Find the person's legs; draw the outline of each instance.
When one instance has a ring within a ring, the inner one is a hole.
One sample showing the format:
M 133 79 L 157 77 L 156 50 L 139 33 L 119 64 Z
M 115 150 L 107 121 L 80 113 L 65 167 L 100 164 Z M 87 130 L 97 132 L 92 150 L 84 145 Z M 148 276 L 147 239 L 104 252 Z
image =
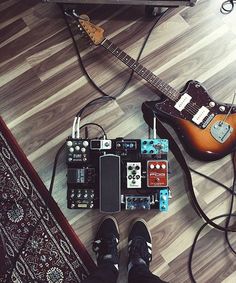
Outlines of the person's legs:
M 157 276 L 153 275 L 149 270 L 149 269 L 146 265 L 140 264 L 142 265 L 137 265 L 131 268 L 131 269 L 129 272 L 129 283 L 144 283 L 142 282 L 149 283 L 165 283 L 167 282 L 162 280 Z
M 133 225 L 128 238 L 128 249 L 129 254 L 128 271 L 128 279 L 129 283 L 166 283 L 158 277 L 152 274 L 149 270 L 149 264 L 152 259 L 152 246 L 151 235 L 146 223 L 143 219 L 139 219 Z
M 99 227 L 95 238 L 93 244 L 93 250 L 96 254 L 98 267 L 96 271 L 83 281 L 83 283 L 115 283 L 117 279 L 118 275 L 118 264 L 119 258 L 117 246 L 119 242 L 119 236 L 118 225 L 114 217 L 106 217 L 103 221 Z
M 118 275 L 118 271 L 114 265 L 112 264 L 106 264 L 103 266 L 98 266 L 96 271 L 92 274 L 86 279 L 81 282 L 85 283 L 116 283 L 116 282 Z

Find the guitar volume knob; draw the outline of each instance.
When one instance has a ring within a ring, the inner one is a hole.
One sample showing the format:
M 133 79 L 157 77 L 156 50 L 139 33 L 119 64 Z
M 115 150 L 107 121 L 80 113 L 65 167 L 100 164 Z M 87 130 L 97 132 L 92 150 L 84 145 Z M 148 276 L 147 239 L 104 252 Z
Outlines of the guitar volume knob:
M 225 106 L 220 106 L 219 109 L 222 113 L 223 112 L 225 111 Z
M 214 101 L 210 101 L 209 104 L 209 105 L 212 109 L 215 105 L 215 102 Z

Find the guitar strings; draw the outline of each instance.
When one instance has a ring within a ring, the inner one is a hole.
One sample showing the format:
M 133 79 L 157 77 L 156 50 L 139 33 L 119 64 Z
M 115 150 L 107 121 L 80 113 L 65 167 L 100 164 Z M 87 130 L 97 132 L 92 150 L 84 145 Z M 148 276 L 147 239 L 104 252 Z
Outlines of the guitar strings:
M 174 97 L 173 96 L 172 92 L 168 91 L 167 87 L 173 89 L 178 96 L 179 98 L 180 94 L 180 93 L 174 90 L 174 89 L 164 82 L 158 77 L 148 70 L 147 70 L 142 73 L 142 69 L 146 68 L 143 66 L 123 51 L 121 50 L 114 44 L 108 39 L 105 39 L 105 41 L 103 41 L 101 45 L 107 50 L 114 55 L 126 65 L 129 67 L 148 82 L 149 83 L 155 87 L 157 87 L 156 85 L 159 80 L 159 85 L 160 87 L 160 82 L 164 85 L 166 85 L 166 87 L 162 88 L 161 92 L 165 94 L 168 93 L 167 97 L 173 101 L 177 102 L 178 100 Z M 193 104 L 192 108 L 190 105 L 186 105 L 185 110 L 194 116 L 199 110 L 200 108 L 195 107 Z M 151 81 L 147 77 L 151 75 L 156 77 L 155 80 Z M 125 56 L 122 58 L 118 57 L 123 53 Z M 138 67 L 142 66 L 140 67 L 142 67 L 138 72 Z M 135 69 L 133 66 L 136 64 L 136 65 Z M 127 56 L 128 60 L 125 59 Z M 129 61 L 131 61 L 132 60 L 131 64 Z M 164 91 L 166 88 L 166 92 Z M 148 72 L 147 73 L 147 74 L 144 73 Z
M 144 67 L 123 51 L 121 50 L 108 40 L 106 38 L 106 41 L 102 43 L 102 47 L 103 46 L 120 60 L 131 68 L 139 75 L 143 78 L 149 83 L 155 87 L 159 86 L 159 89 L 161 85 L 161 90 L 164 94 L 168 93 L 168 98 L 169 98 L 173 101 L 177 102 L 179 97 L 181 96 L 181 94 L 173 89 L 173 88 L 163 81 L 157 76 L 150 71 L 149 70 L 144 71 L 144 73 L 140 73 L 140 72 Z M 185 106 L 186 110 L 192 115 L 194 115 L 199 111 L 200 107 L 198 107 L 192 103 L 191 102 Z M 151 75 L 151 77 L 155 76 L 155 79 L 151 81 L 147 78 Z M 174 90 L 174 94 L 178 96 L 178 98 L 175 97 L 171 91 L 168 90 L 168 88 Z M 123 58 L 119 58 L 119 55 L 123 52 L 125 56 Z M 130 57 L 128 61 L 124 60 L 126 57 Z M 142 66 L 140 67 L 143 67 L 138 71 L 137 72 L 138 67 Z M 132 63 L 128 62 L 132 59 L 133 59 Z M 135 69 L 133 66 L 136 64 L 136 65 Z M 114 52 L 118 50 L 118 53 Z M 146 71 L 148 71 L 146 75 L 145 73 Z
M 226 121 L 232 110 L 234 103 L 236 95 L 236 94 L 235 90 L 234 93 L 231 105 L 229 110 L 223 121 L 222 120 L 221 125 Z
M 176 91 L 170 86 L 159 78 L 159 77 L 155 75 L 152 72 L 148 71 L 151 73 L 146 75 L 148 76 L 145 79 L 145 76 L 142 76 L 146 81 L 156 87 L 156 84 L 158 80 L 160 86 L 160 81 L 163 85 L 167 85 L 166 86 L 164 89 L 166 88 L 170 88 L 175 91 L 174 93 L 179 97 L 176 99 L 171 92 L 167 89 L 168 97 L 173 101 L 178 101 L 178 98 L 182 95 L 177 91 Z M 191 102 L 188 103 L 185 108 L 187 112 L 194 116 L 198 111 L 199 111 L 200 107 Z M 115 50 L 120 49 L 117 47 L 112 43 L 108 40 L 107 39 L 104 43 L 107 41 L 112 44 L 109 45 L 111 46 L 106 46 L 102 43 L 101 45 L 105 47 L 114 55 L 116 55 L 114 52 L 114 51 Z M 73 14 L 77 19 L 81 19 L 86 21 L 86 19 L 78 15 L 75 10 L 73 10 Z M 134 71 L 140 75 L 132 66 L 134 64 L 130 65 L 129 66 L 129 62 L 126 62 L 115 56 L 127 65 Z M 147 78 L 150 74 L 151 74 L 151 75 L 156 77 L 155 79 L 153 82 L 151 81 Z M 138 61 L 133 59 L 136 63 L 144 68 Z M 68 16 L 73 18 L 70 14 L 65 11 L 65 14 Z M 125 55 L 125 57 L 128 56 L 132 59 L 130 56 L 123 51 L 122 51 Z M 115 46 L 115 49 L 113 50 L 111 50 L 109 49 L 113 46 Z M 164 15 L 163 13 L 162 17 Z M 154 82 L 156 80 L 155 84 Z
M 201 108 L 196 107 L 195 105 L 190 102 L 191 105 L 186 105 L 186 111 L 190 113 L 190 114 L 194 116 L 198 111 Z M 78 19 L 87 20 L 82 17 L 81 17 L 77 14 L 75 10 L 73 10 L 73 15 Z M 154 80 L 157 80 L 167 87 L 169 87 L 169 85 L 164 82 L 159 78 L 156 76 L 155 75 L 156 79 Z M 173 97 L 171 92 L 167 90 L 167 91 L 169 94 L 169 96 L 168 97 L 172 99 L 170 100 L 178 101 L 174 98 Z M 157 82 L 153 83 L 143 76 L 146 81 L 150 83 L 154 86 L 156 87 L 156 83 Z M 111 46 L 107 47 L 109 46 L 106 47 L 111 53 L 115 55 L 113 52 L 115 51 L 113 50 L 108 49 L 113 45 L 115 44 L 111 43 Z M 122 60 L 122 62 L 126 63 L 133 71 L 137 71 L 130 66 L 128 61 L 127 63 Z M 73 18 L 67 11 L 64 11 L 65 15 L 70 17 Z M 175 91 L 175 95 L 176 93 L 178 96 L 178 98 L 181 94 L 179 92 Z M 133 60 L 138 64 L 142 66 L 142 65 L 138 63 L 138 60 Z M 127 55 L 128 56 L 125 52 L 121 51 Z M 148 76 L 150 74 L 147 74 L 147 78 Z M 101 45 L 104 46 L 104 44 Z M 131 56 L 130 59 L 132 59 Z M 173 89 L 172 86 L 171 89 Z M 115 50 L 117 49 L 116 47 Z M 150 70 L 149 72 L 151 73 Z M 139 72 L 138 74 L 140 75 Z M 153 73 L 152 75 L 154 75 Z

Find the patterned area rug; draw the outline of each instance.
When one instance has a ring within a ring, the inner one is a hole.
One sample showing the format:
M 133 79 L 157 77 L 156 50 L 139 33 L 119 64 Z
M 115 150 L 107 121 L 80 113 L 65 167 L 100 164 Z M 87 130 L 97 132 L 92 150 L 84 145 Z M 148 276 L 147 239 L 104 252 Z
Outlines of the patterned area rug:
M 16 283 L 43 282 L 57 283 L 66 282 L 81 282 L 93 270 L 95 266 L 85 248 L 66 220 L 55 202 L 50 196 L 46 188 L 9 131 L 0 117 L 0 282 L 18 282 Z

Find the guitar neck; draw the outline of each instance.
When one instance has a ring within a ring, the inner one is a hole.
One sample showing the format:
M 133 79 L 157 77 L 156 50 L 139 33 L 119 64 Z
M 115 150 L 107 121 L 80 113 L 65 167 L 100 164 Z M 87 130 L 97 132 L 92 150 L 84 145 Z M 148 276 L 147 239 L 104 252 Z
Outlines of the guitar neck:
M 176 101 L 179 97 L 179 92 L 178 92 L 166 83 L 159 78 L 153 73 L 147 69 L 123 51 L 113 44 L 110 40 L 106 39 L 101 43 L 101 45 L 115 56 L 121 61 L 134 71 L 140 76 L 153 86 L 156 88 L 163 94 L 170 99 L 174 101 Z

